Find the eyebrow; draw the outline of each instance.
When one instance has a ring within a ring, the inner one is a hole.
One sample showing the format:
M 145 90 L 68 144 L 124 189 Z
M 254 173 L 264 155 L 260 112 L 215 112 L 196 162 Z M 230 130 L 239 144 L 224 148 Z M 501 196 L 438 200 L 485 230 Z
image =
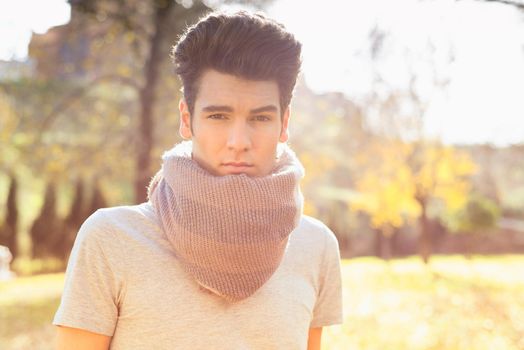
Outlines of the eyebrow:
M 229 106 L 225 105 L 211 105 L 201 108 L 205 112 L 233 112 L 233 108 Z M 250 110 L 250 114 L 255 114 L 265 112 L 278 112 L 278 108 L 274 105 L 268 105 L 260 107 Z

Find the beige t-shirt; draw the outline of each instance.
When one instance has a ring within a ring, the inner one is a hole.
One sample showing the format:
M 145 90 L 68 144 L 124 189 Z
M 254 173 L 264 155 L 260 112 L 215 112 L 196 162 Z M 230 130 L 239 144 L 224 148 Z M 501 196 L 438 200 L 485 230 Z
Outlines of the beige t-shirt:
M 112 336 L 111 349 L 287 349 L 306 349 L 309 328 L 339 324 L 343 322 L 340 259 L 338 243 L 333 233 L 318 220 L 303 215 L 299 226 L 291 233 L 287 250 L 279 267 L 273 275 L 255 294 L 237 303 L 230 303 L 215 295 L 201 289 L 193 278 L 184 272 L 174 256 L 169 242 L 161 230 L 153 206 L 149 202 L 138 205 L 100 209 L 88 218 L 79 231 L 68 264 L 62 300 L 52 323 Z

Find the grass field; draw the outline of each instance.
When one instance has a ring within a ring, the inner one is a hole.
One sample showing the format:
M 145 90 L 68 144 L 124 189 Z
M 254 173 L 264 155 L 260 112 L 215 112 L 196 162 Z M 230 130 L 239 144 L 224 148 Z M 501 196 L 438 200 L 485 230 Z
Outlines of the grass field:
M 467 259 L 461 256 L 434 257 L 427 268 L 416 257 L 385 262 L 375 258 L 360 258 L 343 261 L 343 270 L 345 321 L 343 325 L 328 327 L 323 332 L 323 349 L 422 349 L 448 350 L 471 349 L 480 350 L 495 349 L 500 350 L 524 349 L 524 256 L 477 256 Z M 0 282 L 0 342 L 2 349 L 51 349 L 54 336 L 54 328 L 50 323 L 58 304 L 63 282 L 63 274 L 50 274 L 31 277 L 25 277 L 6 282 Z

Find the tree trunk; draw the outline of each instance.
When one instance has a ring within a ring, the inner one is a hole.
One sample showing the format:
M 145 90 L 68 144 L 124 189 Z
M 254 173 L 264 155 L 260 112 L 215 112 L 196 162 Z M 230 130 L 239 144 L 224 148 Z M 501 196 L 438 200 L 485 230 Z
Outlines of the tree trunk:
M 373 231 L 375 235 L 374 234 L 375 239 L 374 242 L 374 255 L 380 258 L 382 254 L 382 243 L 383 245 L 382 238 L 382 234 L 379 229 L 374 229 Z
M 429 224 L 427 214 L 426 202 L 423 200 L 419 200 L 421 207 L 422 212 L 419 221 L 420 226 L 419 245 L 419 253 L 421 257 L 425 264 L 428 264 L 431 253 L 431 239 L 429 229 Z
M 155 90 L 158 80 L 158 70 L 163 60 L 162 53 L 162 41 L 166 34 L 168 18 L 170 12 L 176 4 L 175 1 L 167 1 L 155 0 L 156 11 L 153 19 L 154 29 L 148 58 L 144 67 L 145 75 L 145 81 L 144 85 L 140 90 L 140 122 L 139 135 L 137 145 L 137 155 L 135 181 L 135 201 L 138 203 L 144 202 L 147 198 L 147 189 L 151 176 L 151 153 L 153 146 L 153 135 L 154 125 L 153 110 L 155 102 Z
M 375 229 L 376 239 L 376 255 L 381 258 L 385 260 L 390 260 L 392 256 L 392 243 L 391 236 L 386 234 L 384 234 L 383 230 L 377 229 Z
M 392 255 L 392 248 L 391 250 L 392 243 L 391 236 L 388 236 L 382 235 L 382 242 L 383 240 L 382 249 L 382 257 L 383 259 L 388 261 L 391 259 Z
M 16 177 L 12 174 L 10 177 L 10 183 L 6 206 L 6 211 L 5 222 L 3 232 L 0 232 L 0 244 L 5 244 L 9 249 L 12 255 L 13 261 L 18 254 L 17 234 L 18 230 L 18 218 L 17 195 L 17 190 L 18 186 Z
M 391 256 L 393 257 L 397 257 L 399 254 L 399 250 L 398 245 L 399 247 L 400 233 L 400 229 L 398 228 L 394 228 L 393 231 L 393 233 L 391 237 Z

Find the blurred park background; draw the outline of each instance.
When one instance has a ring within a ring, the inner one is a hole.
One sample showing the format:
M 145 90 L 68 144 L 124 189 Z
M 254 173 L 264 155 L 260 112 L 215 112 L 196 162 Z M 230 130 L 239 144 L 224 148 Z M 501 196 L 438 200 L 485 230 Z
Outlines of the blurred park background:
M 306 201 L 305 212 L 324 221 L 337 235 L 343 260 L 345 323 L 325 330 L 324 349 L 524 349 L 524 100 L 524 2 L 519 0 L 335 1 L 261 0 L 257 1 L 137 0 L 35 0 L 0 1 L 0 245 L 10 248 L 12 274 L 0 273 L 0 349 L 50 349 L 55 331 L 50 323 L 58 305 L 66 262 L 77 232 L 83 221 L 98 208 L 144 202 L 147 184 L 160 165 L 160 154 L 180 141 L 178 126 L 179 83 L 174 74 L 168 54 L 184 27 L 212 9 L 259 9 L 286 25 L 303 43 L 303 68 L 292 100 L 291 143 L 307 170 L 302 186 Z

